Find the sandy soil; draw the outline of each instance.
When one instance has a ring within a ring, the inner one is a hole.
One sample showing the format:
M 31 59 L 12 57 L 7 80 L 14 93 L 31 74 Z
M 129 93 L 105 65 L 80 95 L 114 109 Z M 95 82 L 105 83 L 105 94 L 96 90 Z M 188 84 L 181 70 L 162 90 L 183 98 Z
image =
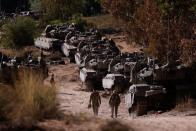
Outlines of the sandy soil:
M 61 65 L 51 66 L 49 69 L 49 74 L 54 73 L 57 89 L 57 96 L 59 104 L 59 109 L 66 114 L 68 113 L 79 114 L 81 113 L 91 117 L 93 117 L 92 109 L 87 108 L 89 100 L 90 92 L 83 91 L 81 83 L 78 76 L 79 70 L 77 65 L 69 63 L 67 59 L 65 58 L 66 65 Z M 121 98 L 121 104 L 119 108 L 119 112 L 117 120 L 128 125 L 137 131 L 192 131 L 196 131 L 196 111 L 190 111 L 183 113 L 172 111 L 161 114 L 152 113 L 148 115 L 140 117 L 134 118 L 130 117 L 126 108 L 123 95 Z M 83 125 L 78 124 L 70 126 L 66 125 L 65 122 L 55 121 L 50 121 L 45 125 L 53 127 L 52 130 L 69 130 L 73 131 L 84 130 L 99 130 L 97 127 L 106 120 L 111 120 L 111 113 L 110 108 L 108 102 L 110 97 L 104 98 L 102 96 L 102 103 L 100 108 L 98 120 L 89 122 L 83 123 Z M 135 47 L 135 48 L 127 46 L 126 42 L 121 38 L 117 38 L 118 44 L 124 52 L 131 51 L 137 51 L 141 48 Z M 47 81 L 51 78 L 49 77 Z M 41 124 L 44 126 L 44 123 Z M 104 92 L 100 92 L 101 94 Z
M 50 67 L 50 72 L 55 74 L 56 85 L 58 88 L 57 93 L 58 91 L 58 97 L 60 110 L 65 111 L 66 113 L 67 110 L 72 112 L 73 113 L 79 113 L 81 112 L 93 115 L 92 110 L 87 108 L 89 103 L 89 100 L 90 92 L 82 91 L 83 88 L 82 87 L 78 77 L 78 67 L 74 64 L 68 64 L 64 66 L 62 65 L 58 66 L 54 66 Z M 102 103 L 100 109 L 100 113 L 99 117 L 104 118 L 109 118 L 111 117 L 110 108 L 108 103 L 109 99 L 109 97 L 105 98 L 102 97 Z M 122 119 L 128 119 L 128 111 L 126 110 L 123 95 L 122 97 L 122 102 L 120 106 L 119 113 L 119 118 Z M 102 93 L 104 92 L 99 92 Z
M 51 66 L 49 70 L 50 70 L 50 74 L 53 73 L 55 74 L 55 77 L 58 95 L 59 105 L 60 110 L 61 110 L 65 113 L 69 112 L 74 114 L 83 113 L 84 113 L 92 117 L 93 115 L 92 110 L 87 108 L 90 94 L 90 92 L 82 91 L 81 84 L 78 78 L 78 67 L 74 64 L 70 64 L 67 60 L 66 65 L 63 65 Z M 124 101 L 124 97 L 122 95 L 121 98 L 121 103 L 117 120 L 118 120 L 132 127 L 136 130 L 141 131 L 150 131 L 154 130 L 159 131 L 196 131 L 196 117 L 196 113 L 195 111 L 183 114 L 184 113 L 175 112 L 169 112 L 161 114 L 153 114 L 136 118 L 134 118 L 130 117 L 127 111 Z M 108 103 L 109 98 L 103 98 L 102 96 L 102 104 L 100 108 L 99 117 L 100 118 L 106 120 L 111 119 L 110 116 L 111 114 L 110 109 Z M 69 130 L 78 130 L 78 128 L 73 127 L 75 128 L 69 128 Z M 85 127 L 89 126 L 91 125 L 86 125 Z M 81 126 L 81 128 L 84 128 L 84 126 Z

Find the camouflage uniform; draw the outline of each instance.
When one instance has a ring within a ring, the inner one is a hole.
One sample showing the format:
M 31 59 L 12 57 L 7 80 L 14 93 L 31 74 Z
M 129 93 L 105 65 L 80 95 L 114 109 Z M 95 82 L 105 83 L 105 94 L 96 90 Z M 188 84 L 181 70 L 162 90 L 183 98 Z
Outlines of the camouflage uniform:
M 115 112 L 115 116 L 117 119 L 118 108 L 121 102 L 120 97 L 118 93 L 114 92 L 111 96 L 109 102 L 109 104 L 111 108 L 111 117 L 113 118 Z
M 91 103 L 92 105 L 93 111 L 95 116 L 98 116 L 98 110 L 101 104 L 101 98 L 98 92 L 97 91 L 93 91 L 93 92 L 90 96 L 89 104 L 91 107 Z
M 54 87 L 55 85 L 54 74 L 52 74 L 50 81 L 51 86 Z

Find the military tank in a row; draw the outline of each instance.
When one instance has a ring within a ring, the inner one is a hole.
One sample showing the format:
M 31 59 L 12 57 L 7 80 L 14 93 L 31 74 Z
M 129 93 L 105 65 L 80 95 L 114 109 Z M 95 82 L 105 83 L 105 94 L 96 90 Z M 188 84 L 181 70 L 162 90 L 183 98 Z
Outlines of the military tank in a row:
M 63 54 L 70 59 L 70 62 L 74 62 L 78 65 L 79 71 L 79 75 L 80 79 L 87 89 L 105 90 L 110 92 L 116 89 L 120 93 L 127 95 L 126 102 L 128 106 L 129 111 L 133 113 L 136 108 L 136 114 L 141 115 L 145 114 L 147 110 L 161 107 L 162 103 L 162 100 L 167 101 L 164 103 L 168 103 L 169 99 L 167 100 L 163 99 L 164 97 L 168 98 L 175 93 L 176 85 L 180 85 L 190 83 L 196 83 L 196 72 L 195 68 L 185 66 L 179 61 L 175 63 L 168 62 L 165 64 L 160 63 L 157 59 L 147 57 L 144 52 L 122 53 L 118 48 L 116 44 L 113 40 L 101 37 L 97 30 L 86 31 L 82 32 L 83 31 L 78 30 L 74 24 L 68 25 L 64 24 L 67 25 L 62 27 L 58 26 L 48 26 L 45 31 L 46 33 L 45 38 L 52 38 L 64 41 L 60 49 Z

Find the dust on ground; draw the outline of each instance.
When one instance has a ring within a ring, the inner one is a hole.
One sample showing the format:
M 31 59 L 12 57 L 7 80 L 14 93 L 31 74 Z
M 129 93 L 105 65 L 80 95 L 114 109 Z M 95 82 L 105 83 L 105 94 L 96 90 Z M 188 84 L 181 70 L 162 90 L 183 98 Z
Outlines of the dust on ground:
M 49 74 L 54 73 L 55 77 L 56 84 L 57 90 L 57 96 L 59 109 L 65 113 L 65 114 L 69 113 L 74 114 L 85 114 L 93 120 L 89 122 L 89 121 L 78 124 L 66 125 L 65 121 L 48 121 L 45 126 L 51 126 L 52 130 L 68 130 L 72 131 L 85 130 L 100 130 L 98 127 L 106 121 L 111 120 L 111 113 L 110 108 L 108 102 L 110 97 L 104 98 L 102 96 L 102 102 L 99 113 L 99 117 L 93 118 L 93 114 L 92 109 L 87 109 L 88 106 L 90 93 L 83 90 L 81 83 L 79 79 L 79 70 L 77 64 L 70 63 L 65 57 L 65 65 L 57 65 L 49 67 Z M 117 120 L 128 125 L 137 131 L 150 131 L 154 130 L 159 131 L 171 131 L 169 130 L 176 131 L 196 131 L 196 111 L 190 111 L 186 113 L 181 113 L 173 111 L 168 112 L 161 114 L 155 113 L 148 115 L 140 117 L 134 118 L 130 117 L 124 101 L 124 96 L 121 96 L 121 104 L 119 108 L 119 112 Z M 50 77 L 46 80 L 49 81 Z M 44 126 L 44 123 L 41 124 Z M 104 92 L 99 92 L 102 93 Z
M 50 74 L 53 73 L 55 74 L 55 78 L 56 82 L 58 98 L 59 102 L 59 107 L 65 114 L 69 112 L 74 114 L 78 114 L 82 113 L 86 114 L 91 117 L 93 117 L 93 113 L 92 110 L 87 108 L 89 100 L 90 92 L 83 91 L 81 87 L 81 83 L 78 77 L 78 68 L 75 64 L 71 64 L 67 61 L 66 65 L 63 65 L 51 66 L 49 70 L 50 70 Z M 119 114 L 117 119 L 115 120 L 118 120 L 129 125 L 136 130 L 141 131 L 151 131 L 156 129 L 156 131 L 167 131 L 171 130 L 176 131 L 186 131 L 184 130 L 195 131 L 196 129 L 196 112 L 194 111 L 185 114 L 177 112 L 171 112 L 160 114 L 155 114 L 134 118 L 130 117 L 127 110 L 124 100 L 124 96 L 121 96 L 121 104 L 119 108 Z M 99 115 L 99 119 L 107 120 L 111 119 L 110 115 L 111 115 L 109 104 L 108 105 L 109 98 L 103 98 L 102 96 L 102 104 L 100 108 Z M 70 129 L 68 130 L 79 130 L 80 128 L 85 130 L 86 128 L 89 129 L 93 129 L 98 130 L 98 128 L 92 128 L 94 127 L 98 127 L 101 122 L 102 121 L 97 121 L 100 123 L 94 122 L 94 126 L 91 121 L 91 123 L 82 123 L 85 125 L 70 126 L 66 126 L 65 122 L 62 124 Z M 60 126 L 59 129 L 61 126 L 62 122 L 56 122 Z

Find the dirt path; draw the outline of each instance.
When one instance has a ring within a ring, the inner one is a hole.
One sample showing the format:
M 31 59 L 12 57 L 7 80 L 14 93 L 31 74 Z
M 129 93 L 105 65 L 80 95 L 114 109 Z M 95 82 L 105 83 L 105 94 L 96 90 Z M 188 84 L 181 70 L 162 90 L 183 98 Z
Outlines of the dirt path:
M 59 108 L 66 113 L 68 112 L 75 113 L 85 113 L 91 116 L 93 116 L 92 110 L 87 108 L 90 94 L 90 92 L 81 91 L 81 84 L 78 78 L 78 67 L 74 64 L 70 64 L 67 60 L 67 65 L 63 65 L 51 66 L 49 70 L 50 70 L 50 74 L 53 73 L 55 74 L 55 79 L 57 83 L 57 94 L 59 102 Z M 123 96 L 121 97 L 122 101 L 119 111 L 119 116 L 117 120 L 121 121 L 128 124 L 136 130 L 139 131 L 150 131 L 154 130 L 159 131 L 196 131 L 196 116 L 176 115 L 174 116 L 169 113 L 165 113 L 160 115 L 151 115 L 140 117 L 133 119 L 129 116 L 126 108 L 125 105 Z M 110 98 L 102 98 L 102 104 L 100 108 L 100 111 L 99 118 L 106 119 L 110 119 L 110 109 L 108 103 L 108 99 Z
M 68 61 L 66 65 L 51 66 L 49 70 L 50 70 L 50 74 L 53 73 L 55 74 L 55 79 L 57 84 L 58 90 L 57 88 L 59 103 L 60 110 L 65 111 L 70 111 L 73 113 L 79 113 L 81 112 L 94 115 L 93 114 L 92 111 L 92 109 L 87 109 L 89 100 L 90 92 L 82 91 L 80 79 L 79 81 L 78 76 L 78 67 L 74 64 L 69 64 Z M 109 98 L 103 98 L 102 96 L 102 103 L 100 109 L 100 113 L 99 117 L 104 118 L 110 118 L 111 115 L 110 110 L 109 103 L 108 105 Z M 124 99 L 122 95 L 122 102 L 120 106 L 119 113 L 119 118 L 122 119 L 128 119 L 128 113 L 125 107 Z
M 174 117 L 170 116 L 166 117 L 155 117 L 139 118 L 132 121 L 133 128 L 139 131 L 150 131 L 154 130 L 159 131 L 196 131 L 196 118 L 195 116 L 189 117 L 191 116 L 183 117 Z

